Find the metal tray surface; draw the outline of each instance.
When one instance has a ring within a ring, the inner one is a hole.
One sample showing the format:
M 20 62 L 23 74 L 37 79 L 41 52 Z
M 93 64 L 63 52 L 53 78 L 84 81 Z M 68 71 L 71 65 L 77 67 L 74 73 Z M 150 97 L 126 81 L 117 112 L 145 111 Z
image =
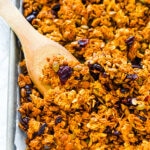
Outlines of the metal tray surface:
M 16 150 L 16 147 L 14 143 L 15 139 L 15 135 L 17 126 L 18 123 L 16 121 L 19 103 L 19 88 L 17 84 L 18 76 L 19 72 L 18 65 L 20 58 L 19 56 L 20 50 L 18 46 L 17 41 L 18 41 L 14 33 L 11 31 L 10 39 L 10 43 L 9 62 L 9 71 L 8 88 L 8 98 L 7 115 L 7 124 L 6 145 L 6 150 Z M 12 0 L 12 1 L 21 12 L 22 8 L 22 0 Z

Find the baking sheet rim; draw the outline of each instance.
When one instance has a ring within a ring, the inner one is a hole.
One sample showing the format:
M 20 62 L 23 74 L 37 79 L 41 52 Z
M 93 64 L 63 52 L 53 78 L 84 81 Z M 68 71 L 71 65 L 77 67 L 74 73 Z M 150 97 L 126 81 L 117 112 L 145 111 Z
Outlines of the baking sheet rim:
M 8 95 L 7 112 L 7 125 L 6 146 L 6 150 L 15 150 L 14 140 L 15 136 L 16 122 L 16 114 L 17 108 L 16 110 L 17 98 L 17 79 L 16 75 L 17 69 L 16 62 L 17 64 L 16 52 L 16 47 L 15 45 L 16 41 L 15 36 L 13 32 L 11 32 L 10 35 L 10 47 L 9 64 L 9 71 L 8 88 Z
M 15 34 L 11 31 L 10 32 L 10 40 L 9 47 L 10 45 L 9 54 L 9 64 L 8 81 L 8 87 L 7 112 L 7 119 L 6 136 L 6 150 L 16 150 L 15 142 L 16 124 L 17 124 L 16 120 L 17 116 L 16 116 L 18 109 L 17 103 L 19 102 L 19 88 L 17 84 L 18 76 L 18 70 L 19 56 L 19 52 L 18 48 L 16 44 L 16 38 Z M 12 0 L 13 4 L 16 6 L 18 6 L 18 9 L 21 9 L 22 4 L 22 0 Z

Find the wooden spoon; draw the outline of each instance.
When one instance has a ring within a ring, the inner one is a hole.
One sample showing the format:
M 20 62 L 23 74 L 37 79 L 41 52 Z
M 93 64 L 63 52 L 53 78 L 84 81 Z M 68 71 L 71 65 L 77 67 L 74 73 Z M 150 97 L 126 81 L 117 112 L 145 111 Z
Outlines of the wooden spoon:
M 20 13 L 14 5 L 8 0 L 0 0 L 0 15 L 9 25 L 16 34 L 20 41 L 22 46 L 25 57 L 27 67 L 29 75 L 31 79 L 41 93 L 41 94 L 45 95 L 43 94 L 50 88 L 49 86 L 42 83 L 39 78 L 42 74 L 42 70 L 43 66 L 47 63 L 46 58 L 51 58 L 54 56 L 62 55 L 63 56 L 68 60 L 66 61 L 73 61 L 77 62 L 78 60 L 72 55 L 62 46 L 46 37 L 41 34 L 32 27 Z

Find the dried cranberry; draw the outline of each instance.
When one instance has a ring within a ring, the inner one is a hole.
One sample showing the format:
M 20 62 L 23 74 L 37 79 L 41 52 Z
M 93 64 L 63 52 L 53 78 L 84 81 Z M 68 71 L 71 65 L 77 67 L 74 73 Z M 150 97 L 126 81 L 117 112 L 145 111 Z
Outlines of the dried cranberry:
M 33 92 L 31 90 L 26 90 L 26 95 L 28 96 Z
M 38 132 L 34 132 L 33 134 L 33 138 L 36 138 L 34 137 L 39 136 L 43 134 L 46 126 L 48 125 L 45 123 L 40 126 L 42 127 L 40 127 Z
M 29 118 L 30 117 L 25 117 L 20 119 L 22 120 L 20 122 L 25 128 L 26 130 L 28 128 Z
M 24 88 L 27 90 L 31 90 L 32 86 L 31 84 L 26 84 Z
M 125 98 L 121 100 L 121 104 L 122 103 L 128 106 L 132 105 L 132 98 L 128 97 L 129 98 Z
M 52 8 L 52 14 L 56 17 L 58 17 L 58 12 L 60 9 L 60 4 L 58 3 L 59 4 L 55 4 Z
M 36 16 L 33 14 L 31 14 L 27 16 L 26 19 L 27 21 L 31 23 L 32 21 Z
M 104 133 L 111 134 L 112 132 L 112 130 L 110 126 L 107 126 L 105 130 L 104 129 Z
M 116 131 L 113 132 L 113 135 L 118 136 L 120 135 L 120 132 L 116 130 Z
M 88 44 L 89 40 L 87 39 L 80 39 L 82 40 L 78 40 L 78 42 L 79 46 L 84 47 Z
M 63 117 L 59 116 L 55 119 L 55 125 L 56 125 L 62 122 L 62 118 Z
M 30 86 L 29 85 L 25 85 L 25 89 L 28 90 L 30 89 Z
M 86 0 L 82 0 L 82 3 L 85 4 L 86 4 Z
M 40 128 L 37 134 L 39 136 L 44 133 L 45 128 L 47 125 L 45 122 Z
M 96 63 L 94 64 L 88 64 L 91 76 L 96 80 L 100 79 L 99 78 L 99 76 L 100 72 L 104 73 L 106 71 L 104 69 L 100 64 Z
M 32 14 L 36 16 L 38 13 L 38 11 L 33 11 Z
M 32 95 L 32 85 L 30 84 L 26 84 L 28 85 L 24 85 L 26 86 L 24 87 L 26 91 L 26 95 L 27 97 L 26 96 L 27 101 L 31 102 L 32 101 L 30 95 L 31 93 Z
M 66 84 L 65 83 L 70 77 L 73 71 L 71 67 L 67 66 L 61 66 L 58 71 L 57 73 L 62 84 Z
M 137 68 L 142 69 L 142 67 L 141 63 L 142 59 L 137 57 L 131 62 L 132 64 L 132 68 Z
M 136 74 L 127 74 L 126 79 L 129 79 L 134 80 L 138 78 L 138 75 Z
M 59 4 L 55 4 L 52 8 L 53 11 L 58 12 L 60 9 L 60 4 L 58 3 Z
M 133 42 L 134 42 L 135 38 L 134 36 L 130 36 L 125 42 L 126 43 L 128 47 L 132 46 Z
M 149 95 L 145 97 L 144 100 L 146 102 L 148 102 L 150 100 L 150 96 Z
M 104 69 L 100 64 L 96 63 L 94 64 L 90 64 L 88 65 L 90 70 L 94 70 L 102 72 L 104 72 Z
M 37 16 L 38 12 L 39 11 L 34 11 L 26 17 L 26 20 L 31 23 L 33 19 Z

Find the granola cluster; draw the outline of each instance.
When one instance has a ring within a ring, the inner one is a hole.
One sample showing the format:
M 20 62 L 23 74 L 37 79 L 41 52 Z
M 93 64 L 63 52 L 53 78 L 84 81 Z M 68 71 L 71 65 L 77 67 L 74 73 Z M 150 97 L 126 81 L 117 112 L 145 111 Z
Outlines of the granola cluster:
M 24 15 L 34 28 L 47 37 L 61 44 L 78 59 L 81 63 L 67 62 L 62 56 L 51 59 L 47 58 L 47 65 L 44 66 L 41 81 L 52 86 L 43 97 L 38 91 L 32 82 L 26 69 L 25 60 L 20 62 L 21 73 L 18 79 L 18 83 L 20 87 L 20 105 L 19 110 L 21 117 L 19 124 L 20 128 L 25 132 L 27 136 L 26 140 L 27 150 L 149 150 L 150 140 L 150 60 L 150 0 L 23 0 Z

